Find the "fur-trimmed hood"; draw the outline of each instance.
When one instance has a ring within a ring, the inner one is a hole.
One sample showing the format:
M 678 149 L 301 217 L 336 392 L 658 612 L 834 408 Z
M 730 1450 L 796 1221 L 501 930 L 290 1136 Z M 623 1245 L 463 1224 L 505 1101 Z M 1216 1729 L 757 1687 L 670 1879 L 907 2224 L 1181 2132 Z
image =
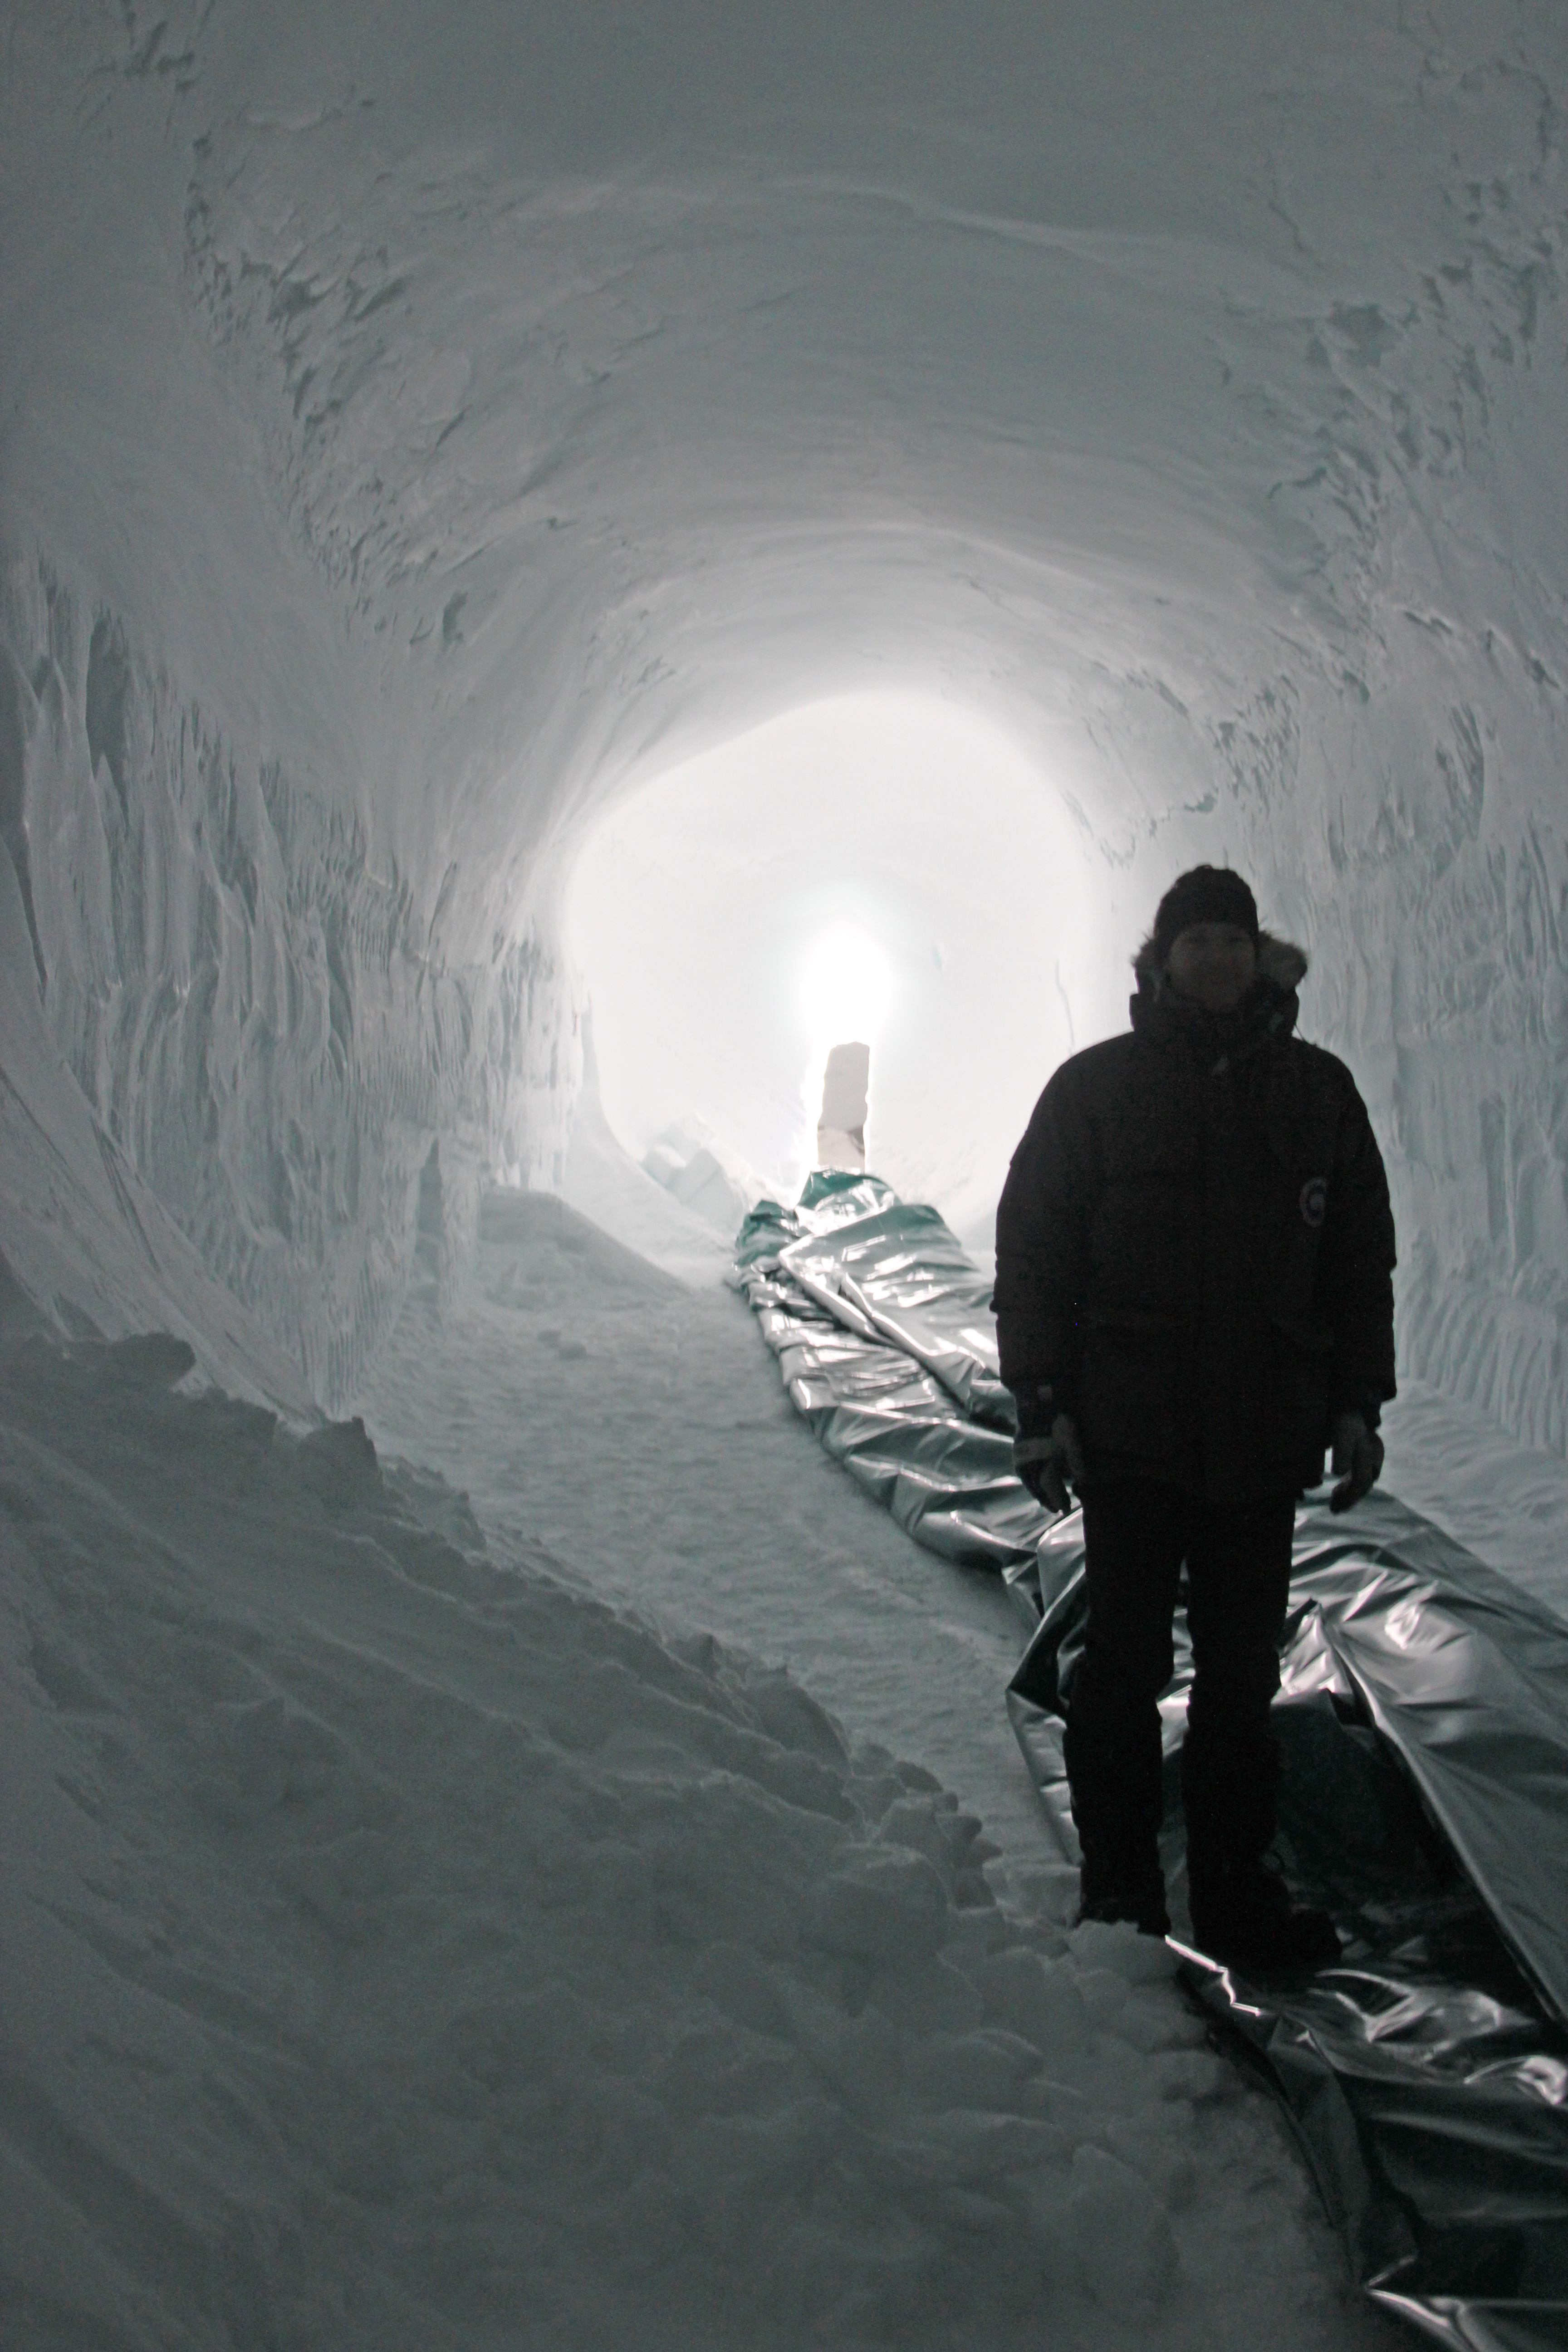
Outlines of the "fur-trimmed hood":
M 1282 996 L 1294 994 L 1309 969 L 1310 958 L 1304 949 L 1265 929 L 1259 929 L 1257 965 L 1259 978 Z M 1152 932 L 1138 950 L 1133 965 L 1140 996 L 1150 997 L 1161 993 L 1164 975 L 1159 961 Z

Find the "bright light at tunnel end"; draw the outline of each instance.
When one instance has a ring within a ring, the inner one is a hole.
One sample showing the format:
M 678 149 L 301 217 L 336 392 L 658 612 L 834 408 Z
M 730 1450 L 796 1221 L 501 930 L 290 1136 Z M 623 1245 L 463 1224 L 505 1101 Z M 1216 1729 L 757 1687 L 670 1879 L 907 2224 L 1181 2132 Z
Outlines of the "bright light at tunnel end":
M 802 1000 L 816 1049 L 822 1054 L 834 1044 L 854 1041 L 874 1045 L 891 998 L 894 978 L 886 956 L 863 931 L 845 924 L 819 937 L 806 955 L 801 982 Z
M 1065 986 L 1092 1024 L 1081 970 L 1100 956 L 1099 900 L 1080 888 L 1080 847 L 1049 775 L 984 715 L 920 697 L 867 693 L 803 705 L 628 787 L 575 854 L 567 901 L 569 947 L 594 997 L 596 1063 L 605 1122 L 635 1160 L 681 1124 L 709 1132 L 776 1198 L 788 1199 L 817 1161 L 826 1060 L 835 1045 L 870 1048 L 865 1147 L 879 1177 L 963 1221 L 985 1223 L 1044 1076 L 1073 1045 Z M 1117 944 L 1105 1026 L 1119 1023 L 1126 992 Z

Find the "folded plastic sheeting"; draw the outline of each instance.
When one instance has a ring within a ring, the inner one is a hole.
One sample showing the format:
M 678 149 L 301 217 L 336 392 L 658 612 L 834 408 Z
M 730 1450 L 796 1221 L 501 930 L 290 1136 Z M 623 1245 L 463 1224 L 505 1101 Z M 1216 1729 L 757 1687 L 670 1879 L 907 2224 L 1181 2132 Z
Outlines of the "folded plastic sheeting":
M 1012 1401 L 999 1378 L 987 1286 L 934 1209 L 901 1202 L 880 1179 L 823 1170 L 811 1178 L 795 1210 L 764 1200 L 740 1228 L 733 1278 L 753 1307 L 794 1402 L 826 1447 L 921 1544 L 958 1564 L 997 1571 L 1017 1593 L 1022 1615 L 1031 1630 L 1038 1620 L 1037 1547 L 1048 1529 L 1048 1517 L 1020 1485 L 1011 1469 Z
M 1478 2352 L 1542 2352 L 1568 2341 L 1568 1629 L 1396 1501 L 1375 1493 L 1346 1520 L 1310 1502 L 1298 1511 L 1291 1604 L 1276 1719 L 1283 1753 L 1280 1853 L 1293 1888 L 1332 1913 L 1346 1946 L 1340 1964 L 1304 1978 L 1252 1981 L 1189 1950 L 1187 1983 L 1271 2083 L 1288 2106 L 1358 2277 L 1371 2296 L 1436 2342 Z M 1039 1556 L 1045 1616 L 1008 1693 L 1009 1710 L 1064 1854 L 1077 1859 L 1061 1757 L 1059 1707 L 1080 1651 L 1084 1621 L 1081 1524 L 1076 1513 L 1056 1526 Z M 1177 1676 L 1163 1705 L 1167 1760 L 1165 1859 L 1179 1942 L 1185 1921 L 1179 1787 L 1173 1767 L 1183 1734 L 1191 1653 L 1179 1640 Z
M 1308 1977 L 1251 1981 L 1186 1947 L 1188 1986 L 1283 2099 L 1365 2291 L 1434 2342 L 1471 2352 L 1541 2352 L 1568 2346 L 1568 1628 L 1394 1499 L 1375 1492 L 1347 1519 L 1309 1502 L 1298 1512 L 1292 1595 L 1276 1720 L 1283 1751 L 1280 1853 L 1292 1886 L 1332 1913 L 1345 1944 L 1340 1964 Z M 795 1211 L 764 1201 L 741 1228 L 734 1279 L 751 1299 L 795 1403 L 827 1446 L 921 1542 L 952 1560 L 1000 1571 L 1016 1594 L 1034 1635 L 1007 1695 L 1008 1712 L 1065 1858 L 1078 1861 L 1061 1754 L 1061 1706 L 1080 1651 L 1085 1620 L 1081 1519 L 1049 1520 L 1010 1474 L 1011 1402 L 1000 1385 L 984 1283 L 933 1210 L 902 1203 L 878 1179 L 831 1171 L 814 1176 Z M 1177 1771 L 1192 1663 L 1179 1616 L 1176 1677 L 1162 1703 L 1167 1766 L 1164 1864 L 1179 1941 L 1185 1924 L 1184 1839 Z

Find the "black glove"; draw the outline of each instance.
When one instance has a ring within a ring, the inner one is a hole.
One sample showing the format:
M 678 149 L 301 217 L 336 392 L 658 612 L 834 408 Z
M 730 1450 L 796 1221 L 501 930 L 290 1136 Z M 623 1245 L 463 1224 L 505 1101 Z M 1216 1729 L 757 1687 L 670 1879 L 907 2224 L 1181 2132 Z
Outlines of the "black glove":
M 1014 1470 L 1037 1502 L 1060 1516 L 1072 1507 L 1068 1485 L 1079 1486 L 1084 1475 L 1084 1462 L 1077 1425 L 1068 1414 L 1056 1411 L 1051 1386 L 1042 1384 L 1014 1391 L 1018 1416 L 1018 1433 L 1013 1447 Z
M 1380 1475 L 1384 1461 L 1384 1445 L 1376 1430 L 1371 1427 L 1363 1412 L 1345 1412 L 1334 1415 L 1331 1432 L 1331 1467 L 1339 1480 L 1330 1495 L 1330 1508 L 1336 1514 L 1348 1510 L 1365 1496 Z

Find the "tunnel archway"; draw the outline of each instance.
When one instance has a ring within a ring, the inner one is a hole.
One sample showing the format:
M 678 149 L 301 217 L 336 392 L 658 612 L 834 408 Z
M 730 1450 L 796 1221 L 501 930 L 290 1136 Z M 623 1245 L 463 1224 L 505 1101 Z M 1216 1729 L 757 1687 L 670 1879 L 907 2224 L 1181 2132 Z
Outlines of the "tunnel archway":
M 1396 1172 L 1406 1360 L 1560 1445 L 1568 1221 L 1561 1095 L 1564 522 L 1560 469 L 1562 16 L 1535 0 L 1386 23 L 1355 11 L 1117 8 L 1031 16 L 989 0 L 952 40 L 872 0 L 833 20 L 668 5 L 627 30 L 616 11 L 364 10 L 349 1 L 305 26 L 288 7 L 171 14 L 150 50 L 127 19 L 19 17 L 5 86 L 5 201 L 46 232 L 9 242 L 3 340 L 5 827 L 50 1036 L 112 1147 L 323 1394 L 343 1394 L 395 1313 L 416 1244 L 417 1175 L 437 1134 L 457 1230 L 486 1171 L 549 1185 L 563 1163 L 582 1053 L 559 930 L 561 854 L 632 780 L 779 714 L 781 676 L 815 696 L 922 683 L 1001 723 L 1075 801 L 1095 898 L 1131 932 L 1182 862 L 1228 855 L 1315 956 L 1306 1022 L 1361 1073 Z

